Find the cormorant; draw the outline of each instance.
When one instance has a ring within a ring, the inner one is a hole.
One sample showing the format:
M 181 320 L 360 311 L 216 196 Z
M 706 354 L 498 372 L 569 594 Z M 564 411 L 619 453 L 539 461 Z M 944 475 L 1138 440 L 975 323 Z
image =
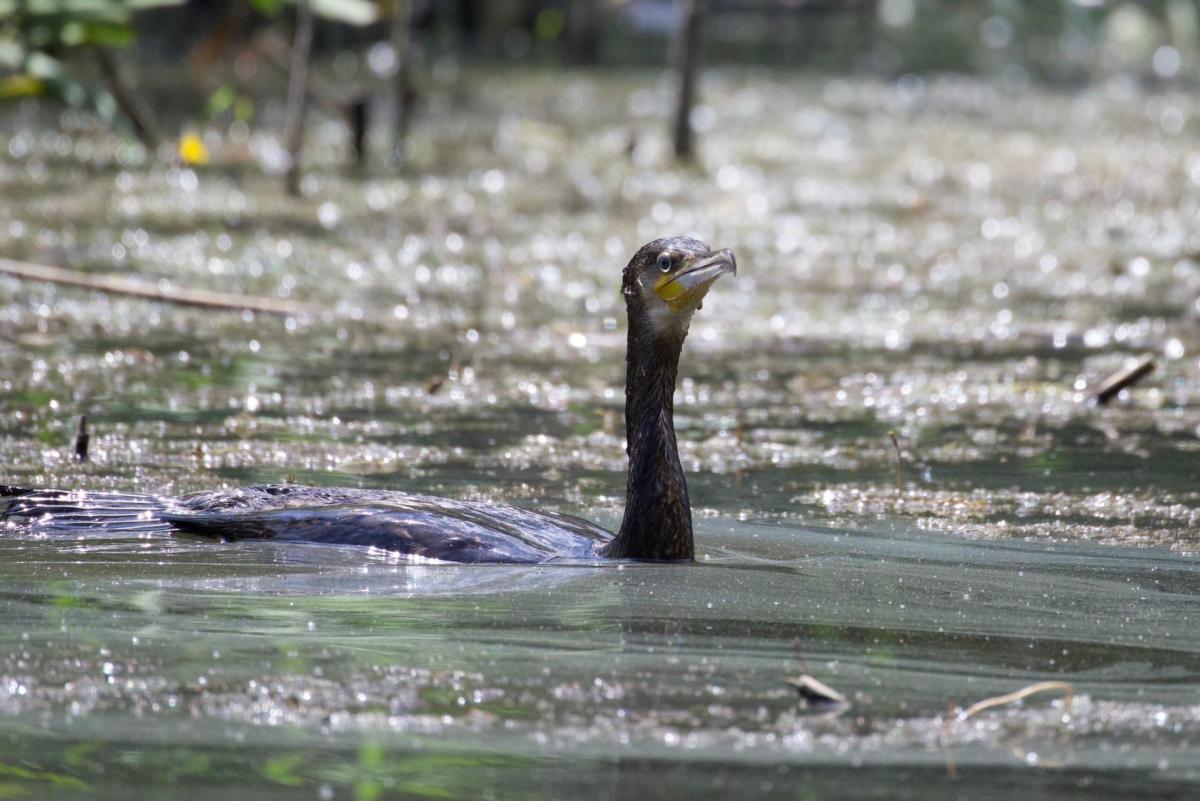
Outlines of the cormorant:
M 0 486 L 0 522 L 22 520 L 59 531 L 182 532 L 228 541 L 255 538 L 372 546 L 410 556 L 457 562 L 534 563 L 556 558 L 621 558 L 645 560 L 692 560 L 693 534 L 688 494 L 673 427 L 673 396 L 679 358 L 692 316 L 715 280 L 737 270 L 731 250 L 713 251 L 700 240 L 678 237 L 656 240 L 641 247 L 624 269 L 622 287 L 628 318 L 625 409 L 628 463 L 626 506 L 621 526 L 615 535 L 580 518 L 482 502 L 469 502 L 383 490 L 272 485 L 200 493 L 175 498 L 123 493 L 27 489 Z

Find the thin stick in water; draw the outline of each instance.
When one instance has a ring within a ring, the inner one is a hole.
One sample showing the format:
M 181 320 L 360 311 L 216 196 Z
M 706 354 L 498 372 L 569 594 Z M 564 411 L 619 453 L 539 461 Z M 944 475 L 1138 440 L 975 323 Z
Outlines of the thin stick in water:
M 286 139 L 290 161 L 286 176 L 286 187 L 289 194 L 297 197 L 300 193 L 300 176 L 308 82 L 309 60 L 314 28 L 313 13 L 309 0 L 299 0 L 296 9 L 296 31 L 292 49 L 288 91 Z
M 76 434 L 74 448 L 76 456 L 80 462 L 86 462 L 88 459 L 89 435 L 87 425 L 87 415 L 81 415 L 78 420 L 77 432 Z
M 566 10 L 566 33 L 564 41 L 568 48 L 567 56 L 570 61 L 578 65 L 595 66 L 599 60 L 601 17 L 601 0 L 569 0 Z
M 351 126 L 352 144 L 356 165 L 361 168 L 366 164 L 367 154 L 366 138 L 367 134 L 369 106 L 367 96 L 360 95 L 355 98 L 348 107 L 347 115 Z
M 904 481 L 903 458 L 897 435 L 894 430 L 889 430 L 888 435 L 893 445 L 896 454 L 897 486 L 898 491 L 903 491 L 905 483 Z
M 1061 691 L 1063 695 L 1064 706 L 1069 707 L 1075 695 L 1075 689 L 1072 684 L 1062 681 L 1044 681 L 1030 685 L 1008 694 L 986 698 L 972 705 L 960 713 L 957 717 L 958 721 L 966 720 L 984 710 L 1017 702 L 1031 695 L 1048 691 Z
M 0 257 L 0 273 L 24 279 L 80 288 L 111 294 L 143 298 L 148 300 L 202 308 L 243 311 L 283 315 L 294 315 L 317 312 L 315 308 L 302 303 L 276 298 L 237 295 L 198 289 L 190 289 L 146 282 L 117 275 L 104 274 L 98 275 L 87 274 L 59 267 L 21 262 Z
M 1106 405 L 1123 390 L 1134 385 L 1154 370 L 1155 366 L 1155 360 L 1153 356 L 1145 355 L 1134 365 L 1117 371 L 1104 379 L 1091 396 L 1095 403 L 1099 405 Z
M 291 45 L 275 28 L 267 28 L 253 40 L 253 49 L 263 56 L 268 63 L 286 75 L 290 75 L 290 66 L 293 58 Z M 310 70 L 305 89 L 309 99 L 331 116 L 340 117 L 348 113 L 347 107 L 337 96 L 337 90 L 321 77 L 320 73 Z
M 392 162 L 397 167 L 403 166 L 405 160 L 407 146 L 407 135 L 411 114 L 411 56 L 412 0 L 394 0 L 390 38 L 395 60 L 396 70 L 393 80 L 394 111 L 392 135 Z
M 136 134 L 152 156 L 162 140 L 153 111 L 123 73 L 116 54 L 106 47 L 97 47 L 96 53 L 102 74 L 110 92 L 121 110 L 131 123 Z
M 694 140 L 690 119 L 695 93 L 696 51 L 698 45 L 702 0 L 678 0 L 681 16 L 681 22 L 675 55 L 675 65 L 677 85 L 677 92 L 673 126 L 673 146 L 675 156 L 680 159 L 690 159 L 694 154 Z

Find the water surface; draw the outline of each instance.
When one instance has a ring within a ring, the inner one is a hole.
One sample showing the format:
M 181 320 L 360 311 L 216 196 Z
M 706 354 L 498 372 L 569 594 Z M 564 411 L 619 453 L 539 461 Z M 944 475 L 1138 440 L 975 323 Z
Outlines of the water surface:
M 70 115 L 52 121 L 26 107 L 0 124 L 0 254 L 79 269 L 316 302 L 325 311 L 283 319 L 192 311 L 0 278 L 0 478 L 7 483 L 175 493 L 266 480 L 385 487 L 554 508 L 617 525 L 623 487 L 621 266 L 643 240 L 686 231 L 738 253 L 741 275 L 718 285 L 695 320 L 682 363 L 676 420 L 696 515 L 697 565 L 412 566 L 363 550 L 250 542 L 221 547 L 186 538 L 74 538 L 7 530 L 1 538 L 0 791 L 19 797 L 127 797 L 131 785 L 164 797 L 470 798 L 785 797 L 1190 797 L 1200 781 L 1200 587 L 1194 558 L 1200 542 L 1199 181 L 1194 98 L 1111 83 L 1073 96 L 966 81 L 799 81 L 768 74 L 713 74 L 704 82 L 700 164 L 680 170 L 668 161 L 655 76 L 450 75 L 414 133 L 412 165 L 400 176 L 344 170 L 346 131 L 330 122 L 313 129 L 304 199 L 280 193 L 278 137 L 215 126 L 206 132 L 215 167 L 150 166 L 137 148 Z M 1075 684 L 1070 706 L 1046 696 L 959 722 L 953 709 L 1048 678 Z M 1088 387 L 1143 352 L 1156 356 L 1155 374 L 1104 409 L 1088 405 Z M 784 680 L 807 670 L 845 694 L 854 706 L 839 717 L 805 713 Z M 87 412 L 92 426 L 92 461 L 71 460 L 75 415 Z M 899 486 L 890 430 L 896 433 L 905 469 Z

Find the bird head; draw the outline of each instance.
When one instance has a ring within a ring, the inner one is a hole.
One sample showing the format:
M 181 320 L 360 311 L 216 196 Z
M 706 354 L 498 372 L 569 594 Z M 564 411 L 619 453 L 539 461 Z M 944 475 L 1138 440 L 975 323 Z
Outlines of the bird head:
M 704 242 L 686 237 L 675 237 L 655 240 L 641 247 L 626 267 L 623 276 L 623 292 L 631 318 L 644 318 L 657 333 L 685 333 L 692 314 L 698 309 L 713 283 L 725 273 L 736 274 L 736 259 L 729 249 L 714 251 Z

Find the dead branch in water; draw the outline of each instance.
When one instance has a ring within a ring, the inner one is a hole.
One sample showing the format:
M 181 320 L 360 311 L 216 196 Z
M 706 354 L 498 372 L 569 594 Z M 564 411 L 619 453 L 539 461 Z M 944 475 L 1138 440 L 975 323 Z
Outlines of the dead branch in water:
M 366 135 L 369 121 L 370 101 L 366 94 L 355 94 L 343 101 L 340 96 L 345 94 L 333 86 L 316 71 L 310 68 L 306 77 L 304 89 L 306 97 L 331 116 L 344 118 L 351 131 L 352 147 L 356 163 L 360 167 L 366 163 L 367 157 Z M 267 28 L 255 38 L 251 48 L 263 56 L 268 63 L 286 75 L 291 75 L 291 67 L 294 58 L 292 45 L 274 28 Z
M 369 103 L 366 96 L 360 95 L 353 99 L 348 108 L 347 115 L 351 129 L 352 145 L 356 165 L 361 168 L 367 163 L 367 137 L 369 118 Z
M 271 65 L 284 74 L 289 74 L 293 57 L 291 44 L 274 28 L 267 28 L 255 38 L 253 45 L 255 50 L 263 55 Z M 309 73 L 305 90 L 308 96 L 329 115 L 339 117 L 347 115 L 347 105 L 338 98 L 339 92 L 316 72 Z
M 307 90 L 309 74 L 309 60 L 314 28 L 313 12 L 309 0 L 300 0 L 296 8 L 296 30 L 292 49 L 287 104 L 286 140 L 290 161 L 286 176 L 286 187 L 289 194 L 297 197 L 300 193 L 301 161 L 305 126 L 305 114 L 307 103 Z
M 206 290 L 165 286 L 111 274 L 91 275 L 59 267 L 35 264 L 0 258 L 0 273 L 32 281 L 40 281 L 61 285 L 179 305 L 222 310 L 249 311 L 268 314 L 293 315 L 316 312 L 313 307 L 293 301 L 275 298 L 237 295 Z
M 678 0 L 681 17 L 680 28 L 676 44 L 675 61 L 677 92 L 673 126 L 673 147 L 676 158 L 683 160 L 690 159 L 694 154 L 694 140 L 690 118 L 695 95 L 696 51 L 698 45 L 702 0 Z
M 88 451 L 90 439 L 87 426 L 87 415 L 81 415 L 78 420 L 78 424 L 74 447 L 76 456 L 80 462 L 86 462 L 88 459 Z
M 110 48 L 100 47 L 95 50 L 102 74 L 110 92 L 120 108 L 131 123 L 137 136 L 153 157 L 162 139 L 153 112 L 122 71 L 117 55 Z
M 897 435 L 894 430 L 889 430 L 888 435 L 893 445 L 896 455 L 897 463 L 896 467 L 897 473 L 897 490 L 902 492 L 904 488 L 903 458 Z
M 600 0 L 571 0 L 567 3 L 566 12 L 564 42 L 568 48 L 567 57 L 573 64 L 584 66 L 596 66 L 599 60 L 602 7 Z
M 1064 706 L 1069 707 L 1075 695 L 1075 689 L 1072 684 L 1062 681 L 1043 681 L 1025 687 L 1014 692 L 981 700 L 967 708 L 957 716 L 957 721 L 965 720 L 987 709 L 1014 703 L 1034 694 L 1055 690 L 1063 692 Z
M 1062 692 L 1063 705 L 1068 711 L 1075 696 L 1075 689 L 1073 685 L 1063 681 L 1043 681 L 1025 687 L 1010 693 L 984 699 L 955 714 L 955 704 L 951 702 L 943 722 L 941 742 L 943 748 L 950 746 L 950 736 L 952 725 L 957 722 L 962 722 L 985 710 L 1018 702 L 1034 694 L 1056 690 Z M 951 778 L 957 778 L 956 765 L 949 751 L 945 751 L 947 775 Z
M 404 166 L 407 149 L 407 134 L 411 119 L 412 84 L 411 65 L 413 4 L 412 0 L 394 0 L 390 38 L 396 64 L 393 80 L 394 111 L 392 130 L 392 160 L 395 167 Z
M 1154 370 L 1155 366 L 1155 360 L 1153 356 L 1145 355 L 1136 364 L 1130 367 L 1121 369 L 1104 379 L 1091 397 L 1097 405 L 1105 405 L 1115 397 L 1123 390 L 1134 385 Z

